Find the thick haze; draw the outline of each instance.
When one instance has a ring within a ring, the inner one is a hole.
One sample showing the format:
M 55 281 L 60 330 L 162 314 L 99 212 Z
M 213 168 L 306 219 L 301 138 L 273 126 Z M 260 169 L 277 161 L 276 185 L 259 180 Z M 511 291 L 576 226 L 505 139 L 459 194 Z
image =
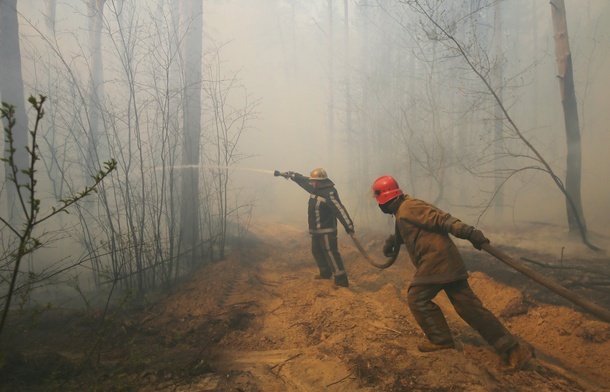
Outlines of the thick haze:
M 329 10 L 327 1 L 234 1 L 204 1 L 204 50 L 222 46 L 220 56 L 226 74 L 235 72 L 253 99 L 259 99 L 258 118 L 251 124 L 258 129 L 245 132 L 238 147 L 241 152 L 252 157 L 239 162 L 238 167 L 272 170 L 292 170 L 306 174 L 315 167 L 324 167 L 338 186 L 340 193 L 351 210 L 361 209 L 361 198 L 367 197 L 365 188 L 355 189 L 346 176 L 350 167 L 360 167 L 362 157 L 345 155 L 348 150 L 361 149 L 362 139 L 350 144 L 345 128 L 345 71 L 344 2 L 333 1 L 333 65 L 335 113 L 333 135 L 329 132 L 328 111 L 329 89 Z M 546 2 L 512 0 L 503 2 L 504 45 L 506 52 L 504 75 L 509 85 L 521 86 L 504 95 L 511 113 L 560 175 L 564 175 L 565 135 L 558 87 L 550 5 Z M 587 221 L 591 229 L 605 231 L 609 217 L 610 186 L 607 180 L 609 134 L 608 129 L 608 74 L 605 70 L 610 56 L 608 26 L 603 17 L 608 12 L 608 2 L 604 0 L 567 0 L 566 4 L 579 107 L 583 148 L 583 196 Z M 369 0 L 368 14 L 354 1 L 349 3 L 349 65 L 352 94 L 361 94 L 363 64 L 372 60 L 363 50 L 363 35 L 377 36 L 398 47 L 405 36 L 419 34 L 414 29 L 401 37 L 391 36 L 397 27 L 379 23 L 380 14 L 378 2 Z M 538 176 L 514 182 L 504 201 L 515 209 L 509 215 L 518 219 L 540 219 L 560 223 L 564 222 L 564 201 L 549 179 Z M 294 185 L 261 173 L 241 171 L 235 173 L 236 186 L 252 187 L 260 208 L 275 207 L 284 212 L 294 209 L 300 214 L 307 197 Z M 398 178 L 407 192 L 414 193 L 407 172 L 409 159 L 403 149 L 397 153 L 378 148 L 373 151 L 368 172 L 358 171 L 364 184 L 370 184 L 378 175 L 391 174 Z M 87 22 L 84 2 L 73 0 L 57 2 L 57 31 L 65 50 L 77 52 L 71 34 L 82 35 L 80 42 L 85 42 Z M 44 32 L 41 14 L 44 10 L 39 0 L 18 0 L 18 6 L 23 15 L 21 34 L 35 42 L 37 33 L 30 30 L 29 22 Z M 354 104 L 352 119 L 372 133 L 385 131 L 359 117 L 366 109 Z M 403 56 L 413 55 L 416 61 L 408 63 L 421 69 L 422 58 L 415 45 L 404 49 Z M 36 74 L 26 72 L 26 95 L 33 92 Z M 414 195 L 429 200 L 437 193 L 422 186 Z M 147 6 L 154 9 L 158 1 L 138 1 L 143 13 Z M 454 107 L 444 106 L 441 111 L 446 116 L 460 108 L 454 100 Z M 463 202 L 447 200 L 442 204 L 449 210 Z M 415 72 L 405 67 L 401 75 L 408 80 Z M 375 91 L 368 101 L 386 99 Z M 419 75 L 417 80 L 407 85 L 421 90 Z M 397 2 L 382 2 L 383 7 L 394 7 Z M 395 136 L 381 134 L 393 144 Z M 395 79 L 394 64 L 387 71 Z M 538 99 L 535 107 L 531 100 L 534 93 Z M 536 43 L 532 41 L 534 28 L 538 38 Z M 381 168 L 374 167 L 379 160 L 384 161 Z M 481 215 L 479 211 L 472 211 L 472 218 Z M 30 49 L 24 44 L 24 58 Z M 461 181 L 455 176 L 450 179 L 454 183 Z M 328 154 L 331 141 L 334 153 Z M 454 138 L 460 138 L 459 128 Z
M 253 215 L 276 215 L 306 225 L 307 194 L 294 183 L 271 175 L 273 170 L 307 173 L 318 166 L 326 169 L 358 227 L 388 228 L 388 219 L 379 212 L 368 191 L 377 176 L 388 174 L 396 177 L 406 193 L 433 202 L 440 193 L 437 178 L 442 178 L 443 195 L 436 201 L 444 210 L 484 229 L 528 221 L 566 225 L 565 200 L 548 175 L 534 169 L 512 176 L 503 189 L 504 217 L 500 220 L 486 207 L 494 190 L 493 162 L 484 158 L 493 152 L 494 106 L 480 81 L 445 40 L 430 40 L 436 32 L 420 29 L 431 22 L 395 1 L 332 1 L 204 0 L 204 53 L 218 49 L 221 73 L 226 77 L 235 74 L 257 111 L 242 135 L 236 150 L 245 157 L 232 166 L 231 199 L 254 202 Z M 472 14 L 463 11 L 470 2 L 450 2 L 455 9 L 437 13 L 439 20 L 447 21 L 451 15 L 460 15 L 455 36 L 464 41 L 473 57 L 491 68 L 503 65 L 503 101 L 516 124 L 562 179 L 565 175 L 566 138 L 559 89 L 550 4 L 546 1 L 508 0 L 502 3 L 502 58 L 497 55 L 498 37 L 493 38 L 494 5 Z M 610 236 L 610 183 L 608 179 L 610 135 L 609 86 L 610 43 L 609 2 L 605 0 L 565 0 L 582 136 L 582 192 L 585 218 L 590 231 Z M 19 0 L 20 28 L 26 96 L 46 89 L 42 64 L 50 58 L 44 23 L 42 0 Z M 87 75 L 78 65 L 87 44 L 87 13 L 84 1 L 57 1 L 56 45 L 86 85 Z M 107 36 L 102 38 L 107 99 L 118 108 L 123 98 L 112 96 L 121 84 L 112 85 L 119 64 Z M 138 0 L 140 23 L 150 26 L 157 5 L 165 2 Z M 503 144 L 513 155 L 530 154 L 510 133 Z M 502 159 L 499 167 L 515 169 L 533 164 L 528 158 Z M 474 15 L 478 18 L 477 34 L 461 23 Z M 232 103 L 238 108 L 244 101 L 239 93 Z M 204 127 L 202 149 L 210 148 Z M 50 105 L 66 97 L 50 96 Z M 332 96 L 332 126 L 329 118 L 329 101 Z M 328 4 L 333 4 L 331 32 Z
M 328 121 L 328 10 L 326 1 L 296 2 L 293 27 L 290 2 L 231 1 L 206 3 L 206 31 L 215 42 L 229 42 L 222 55 L 232 67 L 240 69 L 246 86 L 256 96 L 261 98 L 259 130 L 247 134 L 244 150 L 257 156 L 243 162 L 242 166 L 268 169 L 295 170 L 304 174 L 318 166 L 326 168 L 351 210 L 356 209 L 361 198 L 369 197 L 361 189 L 355 190 L 347 179 L 348 166 L 358 166 L 345 155 L 347 149 L 359 148 L 345 142 L 346 137 L 343 113 L 335 115 L 335 158 L 328 154 L 327 145 L 330 139 Z M 509 85 L 520 86 L 512 92 L 504 92 L 510 112 L 561 177 L 565 176 L 565 131 L 559 91 L 550 6 L 548 2 L 539 2 L 532 8 L 532 1 L 503 1 L 504 26 L 509 30 L 503 34 L 507 57 L 504 73 Z M 610 34 L 604 16 L 609 10 L 606 0 L 566 1 L 566 5 L 580 116 L 583 152 L 583 195 L 585 214 L 590 229 L 608 234 L 607 223 L 610 219 L 610 186 L 608 178 L 610 136 L 608 107 L 610 78 L 605 69 L 610 60 Z M 513 207 L 507 220 L 536 220 L 565 224 L 565 204 L 562 196 L 547 176 L 540 174 L 514 180 L 505 196 L 505 203 Z M 293 184 L 278 180 L 272 181 L 259 174 L 250 175 L 261 188 L 270 191 L 257 192 L 260 205 L 292 209 L 303 218 L 306 195 Z M 362 52 L 362 18 L 366 18 L 356 4 L 365 2 L 349 2 L 351 82 L 358 82 L 357 74 L 367 54 Z M 363 180 L 370 183 L 379 175 L 390 174 L 397 177 L 409 193 L 414 192 L 408 181 L 406 156 L 390 155 L 379 148 L 371 153 L 390 161 L 385 167 L 361 174 L 369 177 Z M 342 80 L 344 76 L 342 34 L 344 20 L 343 3 L 335 1 L 335 65 L 336 101 L 343 100 Z M 431 200 L 436 193 L 420 187 L 418 197 Z M 443 204 L 453 213 L 460 202 L 454 199 Z M 481 209 L 460 211 L 469 217 L 478 218 Z M 369 35 L 376 28 L 391 30 L 388 26 L 368 26 Z M 537 30 L 538 43 L 532 42 L 532 30 Z M 539 99 L 535 107 L 531 101 L 533 94 Z M 446 107 L 441 111 L 449 113 L 457 109 Z M 402 73 L 408 78 L 410 70 L 405 68 Z M 486 224 L 493 225 L 493 214 Z M 537 14 L 522 14 L 523 9 Z M 455 183 L 462 181 L 457 177 L 450 180 Z M 454 137 L 460 138 L 459 129 Z

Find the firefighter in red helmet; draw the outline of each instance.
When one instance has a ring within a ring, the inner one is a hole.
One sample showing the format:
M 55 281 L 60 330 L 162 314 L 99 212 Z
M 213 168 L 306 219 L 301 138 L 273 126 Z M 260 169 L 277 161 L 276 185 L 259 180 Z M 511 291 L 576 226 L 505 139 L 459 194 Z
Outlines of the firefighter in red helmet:
M 294 181 L 310 194 L 308 206 L 308 221 L 309 229 L 312 239 L 312 254 L 319 269 L 319 274 L 316 279 L 334 279 L 334 285 L 341 287 L 348 287 L 349 285 L 347 273 L 338 248 L 337 221 L 341 223 L 348 234 L 354 233 L 354 224 L 347 211 L 341 201 L 337 190 L 324 169 L 318 168 L 311 171 L 309 177 L 293 172 L 287 172 L 281 173 L 277 170 L 274 174 Z
M 449 234 L 469 241 L 480 251 L 482 243 L 490 243 L 482 232 L 432 205 L 403 193 L 395 179 L 390 176 L 382 176 L 375 181 L 372 188 L 376 200 L 382 212 L 393 215 L 395 219 L 395 233 L 387 238 L 383 251 L 386 257 L 392 256 L 397 246 L 405 245 L 416 270 L 408 289 L 408 305 L 414 317 L 428 339 L 418 345 L 419 351 L 426 352 L 455 348 L 455 342 L 442 311 L 433 301 L 440 290 L 446 293 L 458 315 L 480 334 L 497 352 L 507 362 L 505 371 L 518 371 L 533 355 L 532 347 L 511 334 L 495 315 L 485 308 L 468 283 L 468 273 L 461 255 Z

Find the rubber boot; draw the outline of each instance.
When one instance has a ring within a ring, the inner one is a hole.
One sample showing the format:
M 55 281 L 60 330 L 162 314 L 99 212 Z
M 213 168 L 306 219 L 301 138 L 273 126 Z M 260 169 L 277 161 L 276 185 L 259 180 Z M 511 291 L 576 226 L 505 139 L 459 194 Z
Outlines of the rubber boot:
M 447 349 L 451 349 L 455 348 L 455 343 L 453 342 L 442 344 L 435 344 L 431 342 L 427 341 L 426 341 L 419 344 L 418 343 L 418 347 L 419 351 L 424 352 L 432 352 Z
M 335 274 L 334 279 L 334 284 L 339 287 L 349 287 L 348 279 L 346 274 L 344 274 L 342 275 L 336 276 Z
M 523 343 L 519 343 L 508 352 L 507 365 L 502 369 L 506 373 L 512 373 L 520 371 L 523 367 L 534 355 L 533 349 L 530 345 Z

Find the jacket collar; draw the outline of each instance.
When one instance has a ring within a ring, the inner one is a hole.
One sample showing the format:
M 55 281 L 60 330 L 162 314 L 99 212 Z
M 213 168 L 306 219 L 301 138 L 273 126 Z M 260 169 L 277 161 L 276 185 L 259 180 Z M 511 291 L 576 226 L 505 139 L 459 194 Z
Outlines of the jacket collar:
M 405 199 L 405 195 L 400 195 L 390 202 L 388 206 L 388 211 L 392 212 L 390 213 L 394 215 L 395 215 L 404 201 Z

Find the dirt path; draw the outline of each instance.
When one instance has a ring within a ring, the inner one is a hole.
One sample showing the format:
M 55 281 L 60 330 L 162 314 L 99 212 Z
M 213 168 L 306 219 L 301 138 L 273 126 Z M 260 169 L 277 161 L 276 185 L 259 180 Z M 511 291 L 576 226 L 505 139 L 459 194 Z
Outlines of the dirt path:
M 201 270 L 178 292 L 142 313 L 125 316 L 118 324 L 101 355 L 103 367 L 94 377 L 101 390 L 117 389 L 145 391 L 511 391 L 610 391 L 610 326 L 568 307 L 544 303 L 479 271 L 471 271 L 471 285 L 487 306 L 498 315 L 511 331 L 535 346 L 538 356 L 521 373 L 503 374 L 501 360 L 483 340 L 457 316 L 444 295 L 437 301 L 445 311 L 457 343 L 457 349 L 425 354 L 418 351 L 416 345 L 423 337 L 406 305 L 406 287 L 412 271 L 405 254 L 390 269 L 381 271 L 368 265 L 344 233 L 340 237 L 340 248 L 350 276 L 350 288 L 335 289 L 329 281 L 313 279 L 316 269 L 310 253 L 310 239 L 304 228 L 265 221 L 254 223 L 252 229 L 255 238 L 252 245 L 232 254 L 230 258 Z M 358 237 L 372 256 L 378 257 L 382 243 L 379 235 L 358 232 Z M 70 381 L 68 390 L 77 390 L 85 381 L 81 378 Z
M 226 312 L 230 314 L 232 327 L 208 352 L 209 364 L 215 371 L 229 376 L 218 380 L 216 387 L 221 390 L 277 391 L 436 390 L 468 391 L 513 390 L 565 391 L 602 390 L 610 388 L 609 326 L 571 309 L 524 300 L 523 292 L 497 282 L 482 272 L 472 271 L 471 284 L 487 306 L 501 317 L 509 329 L 536 347 L 539 356 L 524 371 L 510 376 L 501 372 L 502 361 L 486 343 L 456 315 L 446 297 L 441 296 L 438 302 L 447 315 L 458 344 L 458 349 L 428 354 L 420 353 L 415 346 L 423 336 L 406 306 L 406 285 L 412 272 L 408 259 L 404 257 L 388 270 L 380 271 L 368 265 L 344 235 L 339 240 L 351 281 L 351 287 L 336 289 L 327 281 L 313 280 L 316 271 L 309 249 L 309 236 L 300 228 L 268 222 L 252 227 L 258 239 L 256 246 L 214 266 L 214 272 L 203 281 L 198 279 L 191 284 L 197 287 L 212 287 L 211 279 L 228 287 L 215 310 L 199 307 L 201 313 Z M 169 317 L 177 317 L 178 306 L 184 307 L 184 299 L 176 295 L 165 304 Z M 380 254 L 381 241 L 363 236 L 362 241 L 373 256 Z

